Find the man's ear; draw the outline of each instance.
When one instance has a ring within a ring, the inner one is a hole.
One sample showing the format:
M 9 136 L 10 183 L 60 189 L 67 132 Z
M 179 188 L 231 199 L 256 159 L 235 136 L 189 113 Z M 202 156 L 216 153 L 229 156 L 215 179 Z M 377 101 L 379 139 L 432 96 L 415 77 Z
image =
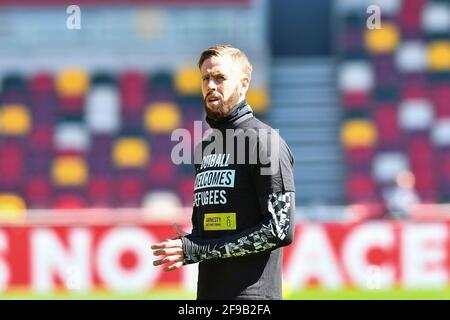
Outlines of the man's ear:
M 241 95 L 245 95 L 247 92 L 249 88 L 250 80 L 247 76 L 243 76 L 245 77 L 241 78 L 241 84 L 242 86 L 241 91 Z

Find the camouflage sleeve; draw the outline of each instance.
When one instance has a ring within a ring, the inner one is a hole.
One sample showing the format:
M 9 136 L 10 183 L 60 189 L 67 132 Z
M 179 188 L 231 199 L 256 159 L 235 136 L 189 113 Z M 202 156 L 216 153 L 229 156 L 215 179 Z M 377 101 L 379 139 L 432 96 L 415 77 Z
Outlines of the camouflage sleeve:
M 268 218 L 254 227 L 224 238 L 211 240 L 203 240 L 198 238 L 193 234 L 182 237 L 184 257 L 183 264 L 190 264 L 199 262 L 204 260 L 222 258 L 229 258 L 252 254 L 275 249 L 292 243 L 295 225 L 293 220 L 295 213 L 295 194 L 291 192 L 268 194 L 267 205 L 267 209 L 270 214 Z

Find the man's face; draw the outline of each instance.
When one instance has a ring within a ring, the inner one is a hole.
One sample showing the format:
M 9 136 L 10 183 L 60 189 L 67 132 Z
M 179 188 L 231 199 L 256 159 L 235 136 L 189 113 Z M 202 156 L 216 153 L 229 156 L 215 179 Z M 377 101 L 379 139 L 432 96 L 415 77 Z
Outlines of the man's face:
M 202 92 L 204 100 L 205 109 L 208 117 L 216 120 L 227 116 L 234 105 L 238 103 L 244 95 L 248 84 L 248 79 L 242 71 L 238 63 L 229 56 L 223 56 L 221 57 L 212 57 L 204 61 L 201 67 L 202 83 Z

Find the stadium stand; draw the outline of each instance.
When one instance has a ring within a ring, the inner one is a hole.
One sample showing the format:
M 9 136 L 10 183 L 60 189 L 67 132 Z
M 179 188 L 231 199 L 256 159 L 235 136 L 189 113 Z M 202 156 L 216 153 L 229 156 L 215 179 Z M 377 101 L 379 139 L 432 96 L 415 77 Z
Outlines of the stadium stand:
M 347 180 L 347 201 L 351 204 L 367 202 L 380 203 L 392 213 L 393 200 L 402 203 L 407 207 L 414 203 L 449 202 L 448 160 L 450 135 L 448 127 L 450 112 L 449 98 L 450 80 L 450 46 L 448 39 L 450 32 L 450 4 L 444 1 L 413 0 L 409 1 L 374 1 L 381 9 L 381 28 L 370 29 L 366 27 L 365 11 L 359 10 L 365 6 L 365 1 L 340 1 L 339 17 L 342 24 L 340 29 L 341 37 L 338 68 L 338 85 L 345 116 L 342 123 L 341 139 L 346 157 L 348 175 Z M 404 193 L 398 197 L 399 190 Z

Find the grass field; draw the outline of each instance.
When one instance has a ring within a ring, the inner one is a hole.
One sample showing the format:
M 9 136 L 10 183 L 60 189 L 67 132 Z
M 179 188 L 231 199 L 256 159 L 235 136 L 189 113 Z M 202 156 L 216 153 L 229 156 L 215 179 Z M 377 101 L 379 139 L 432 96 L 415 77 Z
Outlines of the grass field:
M 284 299 L 289 300 L 390 300 L 450 300 L 450 289 L 444 290 L 400 290 L 370 290 L 365 291 L 359 290 L 338 290 L 334 291 L 328 290 L 314 290 L 296 291 L 285 295 Z M 42 295 L 27 293 L 0 293 L 0 300 L 188 300 L 195 299 L 195 293 L 170 290 L 159 290 L 143 294 L 124 294 L 102 293 L 80 294 L 63 293 Z

